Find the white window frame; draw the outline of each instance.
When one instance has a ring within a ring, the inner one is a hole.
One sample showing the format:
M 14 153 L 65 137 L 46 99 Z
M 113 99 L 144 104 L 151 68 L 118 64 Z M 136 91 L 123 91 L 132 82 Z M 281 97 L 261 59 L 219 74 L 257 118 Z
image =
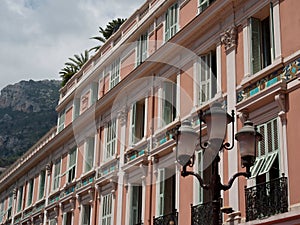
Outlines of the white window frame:
M 177 111 L 178 108 L 177 103 L 177 97 L 178 93 L 177 92 L 177 83 L 172 81 L 165 81 L 163 82 L 162 93 L 162 119 L 166 126 L 167 125 L 174 121 L 177 116 L 178 112 Z M 175 119 L 169 118 L 170 121 L 167 121 L 167 117 L 165 117 L 165 115 L 169 115 L 172 117 Z M 165 111 L 169 109 L 173 112 L 170 113 L 167 111 Z M 175 107 L 176 111 L 174 113 L 173 111 L 173 107 Z M 168 92 L 168 90 L 171 90 L 171 93 Z M 171 108 L 171 109 L 169 108 L 170 106 Z M 165 105 L 167 104 L 168 106 Z
M 13 198 L 13 194 L 10 194 L 8 198 L 8 206 L 7 213 L 7 217 L 9 220 L 12 216 L 12 212 Z
M 68 162 L 67 179 L 66 178 L 68 184 L 69 183 L 70 183 L 76 179 L 76 171 L 77 159 L 78 149 L 79 148 L 75 147 L 71 149 L 68 154 Z M 75 154 L 75 159 L 74 164 L 71 165 L 71 158 L 72 154 Z M 70 181 L 70 176 L 73 176 L 73 179 L 71 180 Z
M 212 2 L 211 0 L 198 0 L 198 14 L 202 13 L 205 9 L 209 7 Z
M 144 99 L 140 99 L 140 100 L 135 102 L 132 106 L 131 108 L 130 125 L 130 132 L 129 139 L 130 137 L 129 143 L 132 145 L 136 144 L 138 142 L 144 138 L 146 134 L 146 122 L 147 116 L 146 109 L 147 111 L 146 106 L 147 102 L 145 98 Z M 136 137 L 135 132 L 137 121 L 136 122 L 137 113 L 136 109 L 138 102 L 139 104 L 142 100 L 144 103 L 144 116 L 143 120 L 144 120 L 142 125 L 143 127 L 143 136 L 140 140 L 136 140 L 135 137 Z
M 75 97 L 73 103 L 73 122 L 80 114 L 80 105 L 81 99 L 77 97 Z
M 119 58 L 115 60 L 111 65 L 110 80 L 109 85 L 109 89 L 111 89 L 117 85 L 120 81 L 120 58 Z
M 61 158 L 60 158 L 56 160 L 53 167 L 52 187 L 52 191 L 54 191 L 58 190 L 60 186 L 61 168 Z M 58 170 L 58 174 L 54 174 L 56 173 L 56 169 Z
M 90 105 L 93 105 L 98 99 L 99 84 L 96 82 L 92 82 L 91 84 L 90 99 Z
M 64 109 L 59 115 L 58 122 L 57 131 L 58 133 L 62 131 L 65 127 L 65 115 L 66 111 Z
M 167 41 L 174 36 L 177 32 L 179 28 L 179 10 L 178 3 L 175 3 L 167 9 L 167 11 L 165 14 L 165 33 L 164 38 L 165 36 L 165 42 Z
M 137 197 L 137 202 L 140 194 L 141 196 L 143 193 L 143 186 L 136 186 L 130 185 L 129 189 L 130 191 L 130 201 L 130 213 L 129 217 L 130 223 L 128 224 L 136 224 L 142 222 L 142 221 L 138 221 L 134 221 L 133 215 L 136 214 L 139 218 L 138 212 L 139 214 L 139 208 L 141 208 L 140 212 L 141 214 L 140 216 L 142 220 L 142 207 L 143 203 L 141 200 L 141 205 L 134 206 L 133 203 L 133 195 L 135 194 L 139 195 Z M 141 193 L 138 193 L 140 192 L 134 190 L 134 188 L 141 188 Z M 136 213 L 132 212 L 135 211 L 136 211 Z M 142 198 L 143 200 L 143 195 Z
M 199 105 L 203 105 L 213 99 L 217 93 L 217 77 L 218 75 L 214 73 L 212 69 L 213 65 L 212 66 L 213 61 L 212 59 L 214 54 L 216 65 L 214 66 L 217 66 L 217 59 L 216 52 L 214 51 L 210 51 L 209 53 L 201 55 L 199 58 L 200 59 L 198 73 L 197 72 L 199 88 L 198 97 L 198 103 Z M 213 93 L 213 87 L 215 93 Z M 217 73 L 217 69 L 216 67 L 216 71 Z
M 101 204 L 100 211 L 101 209 L 100 224 L 103 225 L 113 225 L 114 211 L 114 197 L 112 193 L 108 193 L 104 195 L 101 195 Z M 110 223 L 107 222 L 110 221 Z
M 87 138 L 85 143 L 84 158 L 84 173 L 86 173 L 90 171 L 94 168 L 95 152 L 95 136 L 92 136 Z
M 250 52 L 249 50 L 250 57 L 250 61 L 249 61 L 251 73 L 252 75 L 255 74 L 263 69 L 269 65 L 264 66 L 262 60 L 263 62 L 265 56 L 262 53 L 263 49 L 262 44 L 263 40 L 262 39 L 262 33 L 261 24 L 262 20 L 260 19 L 255 18 L 255 14 L 254 17 L 249 18 L 249 40 Z M 273 5 L 271 2 L 269 6 L 270 10 L 269 17 L 270 45 L 269 53 L 271 58 L 270 59 L 270 65 L 274 62 L 275 58 L 275 43 L 274 39 L 275 37 L 274 32 L 273 9 Z M 252 37 L 254 29 L 253 26 L 254 22 L 255 22 L 259 23 L 257 28 L 258 30 L 258 38 L 259 44 L 256 43 L 255 46 L 258 46 L 258 51 L 257 55 L 260 57 L 254 57 L 253 54 L 253 44 Z M 259 64 L 257 69 L 254 69 L 254 65 L 253 64 L 255 59 L 259 60 L 258 62 Z
M 28 186 L 27 193 L 27 197 L 26 206 L 28 207 L 32 204 L 33 200 L 34 186 L 35 185 L 34 178 L 30 178 L 32 179 L 29 179 L 27 186 Z
M 107 161 L 111 159 L 116 155 L 117 149 L 117 129 L 118 125 L 117 123 L 117 119 L 111 119 L 113 120 L 109 121 L 105 130 L 105 151 L 103 151 L 103 157 L 104 161 Z
M 81 225 L 91 225 L 92 219 L 91 221 L 92 215 L 92 208 L 90 204 L 85 204 L 87 205 L 82 205 L 81 208 L 82 209 L 81 214 Z M 90 223 L 85 224 L 84 222 L 85 218 L 86 208 L 84 207 L 89 207 L 90 212 L 89 215 L 90 213 L 88 220 L 89 220 L 88 222 Z
M 161 168 L 159 169 L 158 170 L 158 174 L 157 181 L 156 186 L 157 184 L 157 192 L 156 190 L 157 196 L 157 208 L 156 206 L 157 211 L 156 215 L 158 216 L 162 216 L 164 213 L 164 201 L 165 183 L 165 168 Z
M 45 189 L 46 185 L 45 187 L 46 181 L 46 171 L 44 170 L 43 169 L 40 173 L 39 177 L 39 181 L 38 196 L 38 200 L 42 199 L 45 195 L 45 191 L 46 187 Z M 41 188 L 43 184 L 43 193 L 41 193 Z M 44 180 L 42 180 L 42 172 L 44 175 Z
M 137 42 L 137 47 L 136 62 L 136 66 L 140 65 L 141 63 L 145 61 L 148 56 L 148 32 L 146 32 L 140 36 Z
M 67 225 L 67 219 L 68 213 L 71 214 L 71 224 L 75 223 L 74 222 L 73 219 L 73 215 L 72 211 L 68 211 L 70 212 L 64 212 L 63 214 L 63 218 L 62 225 Z
M 20 212 L 22 210 L 23 206 L 24 190 L 24 185 L 21 185 L 18 189 L 18 195 L 17 208 L 17 212 Z

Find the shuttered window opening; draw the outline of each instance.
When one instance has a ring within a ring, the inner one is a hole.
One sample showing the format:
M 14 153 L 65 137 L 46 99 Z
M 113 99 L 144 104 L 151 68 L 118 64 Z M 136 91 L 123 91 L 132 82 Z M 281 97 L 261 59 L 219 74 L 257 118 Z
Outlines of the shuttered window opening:
M 112 119 L 108 124 L 106 131 L 106 151 L 104 151 L 104 160 L 107 160 L 113 158 L 114 154 L 115 156 L 116 148 L 116 119 Z
M 171 37 L 175 35 L 178 30 L 178 5 L 177 3 L 168 8 L 168 9 L 165 15 L 165 41 L 168 41 Z
M 113 197 L 111 193 L 102 197 L 102 225 L 112 225 L 112 217 L 113 201 Z
M 258 126 L 258 130 L 262 135 L 262 141 L 258 143 L 257 156 L 256 160 L 251 170 L 251 175 L 252 177 L 256 177 L 267 173 L 271 170 L 271 168 L 275 166 L 275 161 L 280 159 L 279 158 L 279 139 L 278 126 L 278 122 L 277 118 L 274 119 L 269 121 L 265 123 Z M 279 171 L 278 165 L 276 165 L 276 169 Z

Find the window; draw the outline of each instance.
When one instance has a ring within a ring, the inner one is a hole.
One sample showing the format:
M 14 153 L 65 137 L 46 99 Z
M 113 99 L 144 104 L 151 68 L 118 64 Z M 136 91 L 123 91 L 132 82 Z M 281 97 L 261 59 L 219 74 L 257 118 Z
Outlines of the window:
M 77 149 L 76 147 L 69 152 L 69 157 L 68 170 L 67 175 L 68 173 L 68 183 L 70 183 L 75 179 L 76 165 L 76 161 Z
M 108 126 L 106 130 L 106 151 L 104 151 L 104 160 L 110 159 L 111 158 L 115 155 L 116 149 L 116 119 L 114 119 L 108 123 Z
M 82 210 L 82 225 L 90 225 L 91 209 L 91 205 L 83 205 Z
M 141 224 L 141 220 L 142 200 L 142 186 L 131 186 L 131 198 L 130 215 L 130 225 L 132 225 Z
M 39 192 L 38 199 L 42 199 L 44 197 L 45 189 L 45 183 L 46 171 L 44 170 L 42 170 L 40 174 L 39 183 Z
M 131 143 L 134 144 L 136 143 L 144 137 L 145 118 L 145 101 L 144 99 L 137 102 L 132 106 L 131 121 Z
M 90 137 L 86 139 L 85 153 L 85 157 L 84 172 L 88 172 L 89 171 L 93 168 L 94 164 L 94 143 L 95 139 L 94 137 Z
M 147 42 L 148 33 L 144 33 L 146 34 L 141 35 L 138 41 L 137 46 L 137 63 L 136 61 L 137 66 L 141 64 L 143 62 L 144 62 L 147 57 L 147 51 L 148 47 Z
M 273 36 L 272 9 L 272 4 L 269 10 L 264 10 L 253 17 L 250 18 L 250 36 L 251 40 L 250 45 L 251 49 L 250 54 L 251 52 L 251 66 L 252 74 L 254 74 L 269 65 L 270 65 L 274 56 Z
M 173 170 L 166 168 L 162 168 L 164 169 L 159 169 L 158 174 L 158 184 L 157 182 L 158 188 L 158 215 L 160 216 L 170 214 L 176 211 L 175 208 L 175 175 Z
M 17 212 L 20 212 L 21 208 L 22 210 L 23 200 L 23 186 L 20 186 L 20 187 L 18 191 L 18 199 L 17 208 Z
M 199 0 L 198 8 L 198 12 L 200 13 L 204 11 L 211 3 L 215 1 L 216 0 Z
M 73 119 L 74 120 L 79 116 L 80 112 L 80 98 L 75 98 L 73 103 L 74 107 L 73 105 L 74 110 Z
M 64 129 L 65 123 L 64 125 L 65 121 L 65 110 L 59 114 L 58 125 L 58 129 L 57 127 L 59 133 L 61 131 Z
M 54 165 L 53 181 L 52 188 L 53 191 L 57 190 L 59 188 L 60 178 L 60 171 L 61 163 L 60 159 L 56 161 Z
M 68 213 L 64 213 L 63 216 L 63 225 L 72 225 L 72 212 L 66 212 Z
M 217 91 L 217 76 L 216 72 L 217 70 L 216 55 L 216 51 L 212 51 L 207 54 L 200 56 L 200 60 L 199 67 L 200 65 L 199 72 L 199 85 L 200 89 L 199 94 L 199 104 L 201 105 L 205 103 L 214 97 Z
M 177 4 L 173 4 L 167 11 L 165 17 L 165 41 L 168 41 L 171 37 L 175 35 L 178 29 L 178 6 Z
M 0 223 L 2 223 L 4 215 L 5 215 L 4 206 L 4 201 L 3 199 L 0 203 Z
M 50 219 L 49 221 L 49 225 L 56 225 L 57 224 L 56 219 Z
M 119 83 L 120 79 L 120 59 L 118 59 L 114 61 L 111 66 L 110 83 L 110 89 L 111 89 Z
M 91 84 L 91 105 L 95 103 L 98 99 L 98 83 L 94 82 Z
M 212 174 L 212 160 L 209 159 L 205 157 L 204 152 L 205 151 L 201 150 L 197 152 L 196 151 L 197 158 L 198 172 L 201 176 L 203 178 L 204 182 L 208 182 L 211 178 Z M 206 203 L 210 201 L 212 201 L 212 196 L 210 191 L 199 187 L 198 190 L 199 190 L 198 195 L 198 203 Z
M 9 220 L 11 218 L 12 214 L 12 208 L 13 198 L 13 194 L 10 194 L 8 201 L 7 217 Z
M 171 82 L 164 82 L 163 87 L 163 103 L 162 107 L 163 115 L 163 120 L 165 124 L 168 124 L 172 122 L 176 117 L 177 112 L 176 111 L 176 90 L 177 88 L 176 83 L 174 83 L 170 81 Z
M 30 206 L 32 203 L 33 192 L 34 184 L 34 179 L 30 179 L 28 183 L 28 187 L 27 198 L 27 206 Z
M 112 225 L 112 219 L 113 201 L 113 197 L 111 193 L 102 197 L 102 225 Z
M 278 122 L 276 118 L 258 126 L 258 131 L 262 134 L 263 138 L 259 143 L 257 151 L 257 157 L 254 165 L 251 170 L 251 176 L 256 178 L 256 183 L 262 183 L 280 177 L 279 164 L 279 145 Z

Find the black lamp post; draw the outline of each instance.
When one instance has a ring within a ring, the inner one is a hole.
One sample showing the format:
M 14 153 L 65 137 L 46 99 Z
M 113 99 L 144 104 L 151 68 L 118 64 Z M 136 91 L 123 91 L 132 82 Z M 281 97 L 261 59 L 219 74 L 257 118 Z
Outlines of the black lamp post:
M 252 122 L 248 121 L 245 122 L 243 127 L 235 136 L 235 138 L 239 143 L 241 157 L 242 167 L 246 167 L 246 172 L 238 172 L 231 177 L 227 185 L 222 184 L 219 172 L 219 161 L 220 163 L 219 151 L 224 149 L 229 150 L 234 147 L 234 142 L 233 138 L 234 134 L 234 111 L 232 111 L 232 115 L 227 114 L 224 109 L 222 109 L 220 103 L 214 103 L 210 109 L 204 113 L 201 110 L 198 115 L 200 122 L 200 133 L 199 138 L 195 130 L 193 129 L 190 121 L 186 120 L 182 122 L 181 126 L 176 128 L 175 135 L 177 150 L 176 152 L 177 156 L 177 160 L 183 167 L 181 174 L 184 177 L 191 175 L 196 177 L 200 183 L 200 186 L 204 189 L 208 189 L 212 191 L 213 221 L 213 225 L 219 225 L 220 213 L 220 204 L 221 190 L 225 191 L 231 188 L 235 179 L 240 176 L 243 176 L 249 178 L 251 175 L 250 168 L 254 163 L 256 155 L 257 144 L 261 139 L 261 134 L 257 132 Z M 187 167 L 194 167 L 195 149 L 201 147 L 205 153 L 209 155 L 212 161 L 212 175 L 210 180 L 207 184 L 199 174 L 192 171 L 187 170 Z M 227 126 L 228 123 L 232 123 L 232 145 L 225 141 Z M 209 137 L 208 141 L 202 143 L 201 125 L 203 121 L 207 126 L 207 133 Z

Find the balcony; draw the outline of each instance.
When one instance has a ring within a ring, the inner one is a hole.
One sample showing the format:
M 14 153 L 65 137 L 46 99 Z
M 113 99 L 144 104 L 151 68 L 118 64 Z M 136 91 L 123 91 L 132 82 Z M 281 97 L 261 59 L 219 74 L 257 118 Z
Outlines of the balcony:
M 153 218 L 153 225 L 178 225 L 178 212 L 174 212 L 169 214 L 168 214 L 155 218 Z
M 281 177 L 268 182 L 259 184 L 256 186 L 248 188 L 245 188 L 246 210 L 246 221 L 250 221 L 264 218 L 269 217 L 273 215 L 283 213 L 288 211 L 288 198 L 287 181 L 287 177 Z
M 213 225 L 213 213 L 212 215 L 213 207 L 212 202 L 208 202 L 206 203 L 200 204 L 193 206 L 191 206 L 191 216 L 192 216 L 191 220 L 191 224 L 194 225 Z M 220 216 L 219 223 L 221 225 L 222 223 L 222 215 L 220 212 Z M 222 205 L 222 199 L 220 199 L 220 205 Z

